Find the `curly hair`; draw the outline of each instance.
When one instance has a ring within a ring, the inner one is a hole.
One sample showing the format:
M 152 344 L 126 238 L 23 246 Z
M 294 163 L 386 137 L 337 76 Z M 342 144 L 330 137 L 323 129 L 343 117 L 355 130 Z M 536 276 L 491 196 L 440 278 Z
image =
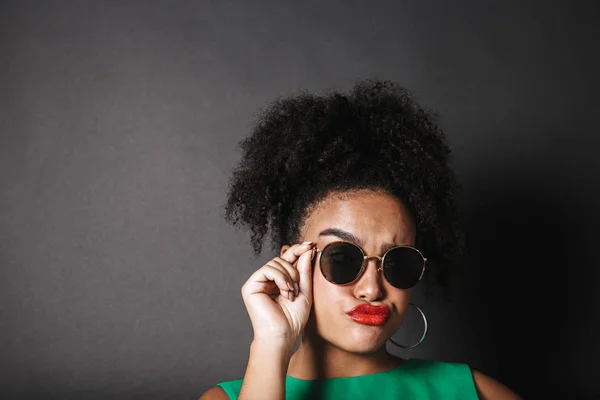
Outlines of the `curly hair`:
M 235 226 L 249 228 L 255 255 L 261 255 L 265 235 L 270 231 L 273 252 L 283 245 L 299 242 L 303 222 L 311 208 L 330 193 L 368 189 L 383 191 L 401 200 L 410 210 L 416 223 L 416 245 L 428 259 L 428 268 L 424 278 L 427 292 L 431 293 L 430 282 L 437 282 L 447 294 L 451 278 L 463 262 L 465 253 L 464 236 L 456 204 L 457 179 L 449 166 L 450 151 L 444 133 L 436 124 L 436 114 L 418 104 L 412 91 L 390 81 L 365 80 L 357 82 L 347 94 L 332 90 L 319 95 L 303 92 L 298 95 L 275 100 L 260 115 L 250 135 L 239 142 L 242 152 L 241 161 L 233 171 L 225 208 L 225 220 Z

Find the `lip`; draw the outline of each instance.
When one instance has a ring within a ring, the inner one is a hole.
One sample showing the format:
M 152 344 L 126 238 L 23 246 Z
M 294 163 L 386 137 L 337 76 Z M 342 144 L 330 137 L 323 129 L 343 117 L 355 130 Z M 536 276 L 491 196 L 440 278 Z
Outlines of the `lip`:
M 369 325 L 383 325 L 387 320 L 389 316 L 390 312 L 389 308 L 385 306 L 359 305 L 350 310 L 348 314 L 352 320 L 358 323 Z

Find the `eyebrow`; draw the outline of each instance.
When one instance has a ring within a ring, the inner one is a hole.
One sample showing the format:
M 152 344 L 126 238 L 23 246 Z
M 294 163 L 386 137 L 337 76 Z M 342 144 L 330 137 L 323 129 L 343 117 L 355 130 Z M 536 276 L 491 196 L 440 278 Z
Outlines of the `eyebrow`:
M 364 244 L 363 241 L 358 238 L 358 237 L 351 233 L 338 228 L 329 228 L 320 232 L 318 236 L 334 236 L 345 241 L 347 241 L 357 245 L 363 248 Z M 385 253 L 389 249 L 398 245 L 394 243 L 385 243 L 381 245 L 380 250 L 381 254 Z

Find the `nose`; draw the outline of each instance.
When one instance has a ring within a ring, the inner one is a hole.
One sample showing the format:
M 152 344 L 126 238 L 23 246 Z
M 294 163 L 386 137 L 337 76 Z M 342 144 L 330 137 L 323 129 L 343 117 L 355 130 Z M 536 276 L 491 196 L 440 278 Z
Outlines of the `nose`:
M 382 276 L 378 273 L 381 269 L 381 259 L 376 256 L 366 258 L 365 262 L 367 263 L 365 272 L 356 283 L 354 289 L 354 293 L 356 297 L 369 302 L 375 301 L 380 299 L 384 296 L 384 291 L 382 283 Z

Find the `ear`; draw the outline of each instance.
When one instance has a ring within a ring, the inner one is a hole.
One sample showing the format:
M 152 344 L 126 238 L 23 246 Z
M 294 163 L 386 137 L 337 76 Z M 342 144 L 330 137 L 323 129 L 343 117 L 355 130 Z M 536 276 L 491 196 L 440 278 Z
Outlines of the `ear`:
M 291 247 L 290 245 L 283 245 L 280 252 L 280 258 L 285 252 L 286 251 Z

